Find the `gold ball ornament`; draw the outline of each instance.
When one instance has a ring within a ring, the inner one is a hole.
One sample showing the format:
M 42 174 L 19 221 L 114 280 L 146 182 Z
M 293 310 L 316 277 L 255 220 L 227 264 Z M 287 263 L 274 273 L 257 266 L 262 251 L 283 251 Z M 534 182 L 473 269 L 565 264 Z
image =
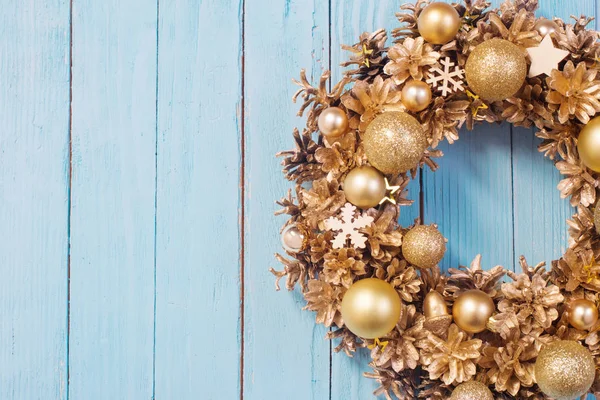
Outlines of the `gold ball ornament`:
M 370 166 L 362 166 L 353 169 L 346 177 L 343 183 L 343 189 L 347 200 L 351 203 L 358 207 L 365 208 L 369 208 L 377 206 L 386 195 L 386 185 L 384 176 L 376 169 Z
M 469 333 L 479 333 L 485 330 L 487 322 L 495 310 L 494 302 L 489 295 L 479 290 L 469 290 L 459 295 L 454 304 L 452 310 L 455 323 L 463 330 Z
M 591 301 L 584 299 L 578 299 L 570 302 L 568 306 L 568 320 L 571 326 L 580 330 L 590 330 L 598 321 L 599 315 L 597 306 Z
M 553 33 L 557 31 L 559 27 L 556 23 L 550 20 L 543 18 L 542 18 L 538 20 L 534 26 L 534 30 L 535 30 L 543 37 L 544 37 L 549 34 Z
M 418 30 L 421 36 L 428 42 L 432 44 L 445 44 L 451 41 L 455 38 L 459 31 L 461 22 L 459 14 L 454 7 L 446 3 L 437 2 L 429 5 L 423 9 L 418 18 Z
M 582 129 L 579 135 L 577 144 L 579 155 L 582 161 L 587 167 L 596 172 L 600 172 L 600 117 L 595 117 Z
M 338 138 L 347 132 L 349 127 L 349 121 L 346 113 L 341 108 L 335 107 L 330 107 L 323 110 L 319 116 L 318 121 L 318 127 L 320 132 L 329 139 Z
M 500 39 L 492 39 L 479 45 L 473 50 L 466 63 L 465 74 L 470 89 L 487 101 L 499 101 L 507 99 L 517 93 L 524 83 L 527 73 L 527 63 L 523 51 L 516 45 L 506 40 Z
M 281 234 L 281 240 L 283 248 L 287 251 L 292 253 L 296 253 L 301 251 L 305 248 L 307 244 L 308 236 L 306 230 L 298 225 L 294 224 L 290 224 L 284 229 Z
M 383 173 L 396 175 L 416 167 L 421 159 L 428 144 L 427 138 L 424 130 L 420 123 L 412 116 L 403 112 L 386 112 L 376 117 L 368 126 L 365 133 L 363 145 L 369 163 Z
M 443 236 L 435 226 L 422 225 L 418 225 L 409 230 L 404 237 L 402 245 L 402 250 L 404 258 L 411 264 L 421 268 L 431 268 L 438 264 L 442 259 L 446 250 L 445 238 Z
M 388 334 L 395 326 L 400 318 L 401 306 L 401 301 L 399 296 L 395 289 L 388 283 L 382 280 L 374 278 L 369 278 L 355 282 L 344 295 L 341 306 L 341 314 L 347 328 L 353 333 L 361 338 L 370 339 L 380 338 Z
M 403 104 L 409 111 L 416 112 L 420 112 L 428 107 L 432 100 L 432 91 L 430 87 L 427 83 L 420 81 L 412 80 L 405 84 L 402 90 L 402 95 L 401 99 Z
M 541 350 L 537 358 L 535 365 L 535 375 L 537 383 L 544 394 L 557 400 L 571 400 L 579 397 L 588 392 L 594 381 L 595 375 L 595 366 L 594 359 L 590 352 L 578 342 L 572 341 L 557 341 L 550 344 Z
M 453 391 L 450 400 L 494 400 L 493 394 L 489 388 L 484 384 L 480 382 L 476 381 L 469 381 L 458 385 Z

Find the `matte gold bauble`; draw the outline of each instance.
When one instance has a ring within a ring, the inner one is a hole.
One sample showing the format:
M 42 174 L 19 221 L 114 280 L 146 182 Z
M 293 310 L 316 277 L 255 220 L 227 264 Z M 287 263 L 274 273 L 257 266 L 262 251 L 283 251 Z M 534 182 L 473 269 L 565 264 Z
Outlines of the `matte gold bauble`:
M 534 26 L 534 30 L 535 30 L 543 37 L 544 37 L 549 34 L 556 32 L 557 29 L 558 31 L 558 25 L 554 22 L 553 21 L 542 18 L 542 19 L 538 20 Z
M 478 333 L 484 331 L 488 320 L 492 315 L 495 310 L 494 302 L 489 295 L 479 290 L 469 290 L 458 296 L 453 306 L 453 315 L 455 323 L 463 330 L 469 333 Z
M 363 145 L 370 164 L 385 174 L 396 175 L 416 167 L 421 159 L 428 144 L 425 132 L 420 123 L 412 116 L 403 112 L 386 112 L 376 117 L 368 126 L 365 133 Z
M 411 264 L 421 268 L 430 268 L 436 266 L 442 259 L 446 250 L 445 238 L 443 236 L 435 226 L 419 225 L 407 232 L 403 240 L 402 247 L 403 257 Z
M 421 36 L 428 42 L 432 44 L 445 44 L 453 40 L 456 36 L 460 28 L 461 21 L 458 12 L 450 5 L 446 3 L 437 2 L 429 5 L 423 9 L 418 18 L 418 30 Z
M 598 321 L 599 316 L 597 306 L 591 301 L 584 299 L 578 299 L 570 302 L 568 306 L 568 320 L 571 326 L 580 330 L 590 330 Z
M 361 338 L 370 339 L 380 338 L 386 335 L 394 328 L 400 317 L 401 307 L 401 301 L 399 296 L 395 289 L 388 283 L 382 280 L 374 278 L 369 278 L 355 282 L 345 294 L 342 300 L 341 309 L 342 318 L 347 328 L 353 333 Z
M 306 230 L 298 225 L 294 224 L 290 224 L 284 229 L 281 234 L 281 240 L 283 248 L 287 251 L 293 253 L 299 252 L 305 248 L 308 240 Z
M 329 107 L 322 111 L 318 119 L 318 127 L 320 132 L 326 137 L 330 139 L 339 137 L 348 131 L 349 124 L 348 117 L 344 111 L 337 107 Z
M 586 348 L 577 342 L 573 341 L 557 341 L 550 344 L 541 350 L 537 358 L 535 365 L 535 377 L 538 385 L 544 394 L 557 400 L 570 400 L 575 399 L 587 393 L 594 381 L 595 375 L 595 365 L 593 356 Z
M 448 315 L 448 309 L 445 301 L 442 295 L 439 292 L 431 290 L 425 297 L 423 307 L 424 311 L 424 315 L 426 318 L 430 318 Z
M 467 61 L 465 69 L 466 78 L 470 89 L 483 99 L 490 101 L 499 101 L 507 99 L 517 93 L 524 83 L 527 73 L 527 63 L 522 49 L 507 40 L 499 39 L 492 39 L 477 46 L 472 52 Z
M 596 172 L 600 172 L 600 117 L 595 117 L 582 129 L 579 135 L 577 145 L 580 157 L 582 161 L 587 167 Z
M 425 82 L 413 80 L 406 83 L 402 91 L 402 95 L 401 99 L 403 104 L 409 111 L 416 112 L 420 112 L 428 107 L 432 100 L 432 92 L 430 86 Z
M 346 177 L 343 183 L 343 189 L 347 200 L 356 206 L 363 208 L 369 208 L 377 206 L 385 196 L 387 190 L 384 176 L 376 169 L 370 166 L 362 166 L 353 169 Z
M 469 381 L 458 385 L 453 391 L 450 400 L 494 400 L 493 394 L 488 387 L 484 384 L 480 382 L 476 381 Z

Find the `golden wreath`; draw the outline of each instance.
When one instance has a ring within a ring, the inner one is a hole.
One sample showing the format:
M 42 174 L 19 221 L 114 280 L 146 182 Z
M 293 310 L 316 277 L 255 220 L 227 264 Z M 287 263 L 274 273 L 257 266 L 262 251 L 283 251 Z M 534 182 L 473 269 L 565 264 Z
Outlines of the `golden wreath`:
M 497 9 L 489 10 L 490 2 L 475 0 L 453 5 L 422 0 L 402 6 L 398 18 L 402 26 L 391 31 L 394 41 L 388 48 L 386 30 L 361 34 L 358 44 L 342 47 L 353 54 L 342 66 L 351 68 L 331 90 L 327 88 L 329 73 L 323 75 L 317 88 L 310 85 L 303 70 L 294 99 L 304 100 L 298 115 L 308 117 L 304 132 L 294 131 L 296 149 L 279 153 L 287 179 L 296 183 L 295 196 L 291 192 L 278 203 L 290 217 L 280 235 L 288 257 L 277 255 L 285 270 L 271 270 L 278 280 L 286 276 L 289 291 L 299 283 L 309 310 L 316 312 L 316 322 L 332 328 L 327 337 L 340 340 L 336 349 L 351 355 L 359 346 L 371 349 L 373 373 L 365 374 L 381 383 L 375 394 L 397 399 L 574 399 L 589 393 L 600 395 L 600 324 L 598 317 L 600 291 L 600 204 L 597 200 L 600 173 L 600 118 L 599 35 L 586 27 L 593 18 L 574 18 L 574 23 L 536 18 L 537 0 L 508 0 Z M 454 143 L 462 126 L 472 129 L 480 121 L 495 122 L 507 121 L 517 126 L 538 127 L 536 135 L 544 140 L 538 149 L 554 161 L 564 178 L 557 187 L 578 211 L 569 222 L 569 250 L 546 271 L 544 262 L 532 267 L 521 256 L 521 275 L 499 266 L 483 271 L 479 255 L 468 268 L 450 269 L 447 276 L 437 267 L 446 249 L 446 241 L 436 227 L 416 224 L 405 228 L 398 225 L 399 207 L 411 204 L 406 198 L 406 185 L 424 165 L 436 170 L 434 158 L 443 156 L 436 148 L 442 139 Z

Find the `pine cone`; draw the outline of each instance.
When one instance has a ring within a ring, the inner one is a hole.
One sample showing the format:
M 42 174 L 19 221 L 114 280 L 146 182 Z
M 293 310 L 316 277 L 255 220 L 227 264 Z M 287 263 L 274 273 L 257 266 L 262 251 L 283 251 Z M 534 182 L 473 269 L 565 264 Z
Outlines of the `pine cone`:
M 493 37 L 500 35 L 504 39 L 524 48 L 537 47 L 542 39 L 534 27 L 536 21 L 533 13 L 528 11 L 524 8 L 517 8 L 518 11 L 515 14 L 502 12 L 502 19 L 497 13 L 490 13 L 489 18 L 491 27 L 494 31 Z
M 378 114 L 389 111 L 404 111 L 405 109 L 401 102 L 401 91 L 397 90 L 394 83 L 391 79 L 384 80 L 381 76 L 377 76 L 371 84 L 366 81 L 357 81 L 354 85 L 352 89 L 342 96 L 342 103 L 346 108 L 355 114 L 349 120 L 351 129 L 357 129 L 361 132 L 364 132 L 369 124 Z
M 337 139 L 334 143 L 325 147 L 321 147 L 316 150 L 314 159 L 320 164 L 319 166 L 322 171 L 328 174 L 328 180 L 334 179 L 339 181 L 343 181 L 343 177 L 351 170 L 358 166 L 362 165 L 367 160 L 363 150 L 359 145 L 355 132 L 350 132 L 342 137 Z
M 544 140 L 542 142 L 538 147 L 538 151 L 543 152 L 545 156 L 553 160 L 557 158 L 557 154 L 564 159 L 567 157 L 568 149 L 573 148 L 575 144 L 574 140 L 577 135 L 579 128 L 576 127 L 570 122 L 563 125 L 561 124 L 553 125 L 553 128 L 547 127 L 536 132 L 536 136 Z
M 405 370 L 413 370 L 417 368 L 419 359 L 419 352 L 415 346 L 415 342 L 423 339 L 427 336 L 427 332 L 423 328 L 424 317 L 416 312 L 416 306 L 402 304 L 401 315 L 396 328 L 385 339 L 388 343 L 383 349 L 379 346 L 374 347 L 370 354 L 373 361 L 373 365 L 379 368 L 392 369 L 396 372 L 399 373 Z
M 384 72 L 392 77 L 392 80 L 398 85 L 403 83 L 411 77 L 415 80 L 423 80 L 426 68 L 436 64 L 440 57 L 440 53 L 434 51 L 431 45 L 425 42 L 423 38 L 419 37 L 415 39 L 408 37 L 403 42 L 393 45 L 388 51 L 389 62 L 384 66 Z
M 352 248 L 343 248 L 338 250 L 334 250 L 324 255 L 323 271 L 321 272 L 320 277 L 323 281 L 336 286 L 341 285 L 348 289 L 357 278 L 366 274 L 365 264 L 362 260 L 362 255 Z
M 431 107 L 423 113 L 421 118 L 426 130 L 430 135 L 432 148 L 436 148 L 440 142 L 445 138 L 451 144 L 459 139 L 458 132 L 458 127 L 463 124 L 467 117 L 467 111 L 470 105 L 469 101 L 464 100 L 452 101 L 447 101 L 442 97 L 437 97 Z
M 402 234 L 397 223 L 398 215 L 398 208 L 389 204 L 382 211 L 370 210 L 366 213 L 374 218 L 374 223 L 360 231 L 367 236 L 367 243 L 370 254 L 373 259 L 382 262 L 389 262 L 401 252 Z M 402 186 L 406 186 L 409 181 L 407 178 Z
M 590 67 L 598 62 L 596 60 L 600 52 L 600 43 L 598 43 L 598 35 L 597 31 L 585 29 L 594 19 L 582 16 L 574 21 L 576 21 L 574 25 L 563 25 L 563 29 L 557 31 L 556 35 L 559 47 L 570 52 L 569 57 L 575 62 L 587 62 Z
M 344 326 L 341 314 L 341 302 L 346 289 L 342 286 L 338 286 L 332 285 L 319 279 L 313 279 L 308 282 L 308 289 L 304 295 L 307 305 L 302 309 L 316 312 L 316 323 L 323 324 L 327 327 L 334 325 L 340 327 Z
M 430 0 L 417 0 L 416 3 L 406 3 L 400 6 L 401 12 L 395 14 L 401 26 L 400 28 L 395 28 L 392 32 L 392 36 L 398 40 L 394 42 L 399 43 L 406 37 L 414 37 L 419 36 L 417 25 L 420 12 L 430 3 Z
M 569 292 L 572 292 L 581 287 L 596 293 L 600 293 L 600 264 L 596 263 L 592 250 L 582 251 L 579 256 L 573 249 L 568 249 L 561 259 L 552 262 L 552 282 L 561 288 Z
M 593 176 L 588 169 L 578 157 L 577 152 L 574 146 L 567 148 L 567 152 L 563 161 L 558 161 L 555 165 L 561 175 L 565 175 L 567 177 L 560 181 L 557 187 L 561 193 L 561 198 L 570 198 L 570 204 L 575 207 L 580 204 L 587 207 L 595 203 L 596 197 L 596 187 L 600 186 L 600 182 L 597 178 L 595 173 Z
M 284 270 L 280 271 L 270 268 L 271 273 L 276 276 L 276 283 L 275 281 L 276 290 L 280 290 L 279 282 L 283 277 L 287 277 L 286 282 L 286 288 L 290 291 L 294 290 L 296 284 L 299 283 L 303 293 L 307 291 L 308 287 L 307 283 L 311 283 L 309 279 L 314 279 L 315 275 L 314 267 L 302 260 L 289 260 L 278 254 L 275 254 L 276 258 L 284 265 Z
M 284 158 L 280 165 L 284 166 L 283 171 L 287 179 L 291 181 L 295 181 L 300 184 L 304 182 L 316 180 L 326 175 L 315 158 L 315 154 L 320 147 L 312 138 L 311 132 L 305 129 L 301 136 L 298 129 L 294 129 L 293 135 L 296 145 L 294 150 L 278 152 L 275 156 Z
M 471 264 L 470 268 L 462 266 L 457 269 L 452 268 L 447 271 L 451 274 L 448 279 L 445 296 L 449 296 L 456 299 L 462 292 L 473 289 L 477 289 L 482 291 L 494 298 L 499 294 L 500 282 L 506 273 L 502 266 L 498 266 L 486 271 L 481 268 L 481 255 L 477 255 Z
M 448 400 L 452 393 L 452 387 L 441 382 L 436 380 L 430 380 L 426 378 L 422 379 L 418 396 L 419 399 L 436 400 Z
M 496 347 L 489 345 L 485 347 L 482 352 L 483 354 L 478 364 L 483 368 L 488 369 L 487 375 L 491 383 L 495 385 L 495 390 L 499 392 L 507 392 L 514 396 L 518 394 L 522 386 L 527 387 L 533 386 L 534 382 L 534 370 L 535 360 L 539 352 L 531 339 L 527 337 L 517 342 L 510 342 L 505 344 L 501 347 Z
M 506 100 L 504 104 L 504 111 L 501 117 L 506 119 L 506 121 L 515 125 L 529 128 L 534 124 L 538 129 L 542 129 L 553 120 L 552 113 L 546 108 L 545 103 L 544 93 L 541 80 L 535 78 L 528 81 L 520 91 L 514 96 Z
M 402 299 L 406 302 L 412 302 L 416 300 L 421 289 L 421 281 L 414 267 L 410 266 L 406 261 L 406 260 L 395 258 L 386 267 L 376 264 L 375 276 L 379 279 L 387 281 L 395 288 Z
M 573 215 L 571 220 L 566 221 L 569 227 L 569 233 L 570 237 L 569 244 L 571 248 L 592 249 L 592 250 L 596 259 L 600 254 L 600 237 L 596 231 L 594 223 L 594 217 L 592 210 L 579 204 L 577 208 L 577 214 Z
M 384 369 L 371 366 L 374 368 L 374 372 L 370 373 L 364 373 L 364 376 L 378 381 L 380 385 L 374 392 L 375 397 L 383 394 L 387 400 L 393 400 L 392 394 L 399 400 L 411 400 L 416 398 L 415 394 L 417 385 L 414 374 L 410 371 L 406 373 L 401 373 L 399 374 L 390 369 Z
M 523 271 L 520 275 L 508 270 L 507 275 L 515 282 L 502 284 L 501 291 L 503 298 L 498 304 L 498 309 L 500 313 L 489 319 L 488 326 L 492 331 L 500 333 L 505 340 L 510 340 L 520 336 L 521 332 L 528 334 L 536 327 L 548 329 L 559 316 L 557 308 L 564 300 L 559 287 L 548 283 L 549 275 L 544 269 L 545 263 L 540 263 L 535 268 L 530 268 L 522 255 L 519 261 Z M 505 323 L 511 316 L 516 316 L 519 329 L 504 331 Z
M 447 341 L 429 332 L 427 339 L 417 342 L 417 347 L 421 348 L 421 362 L 425 370 L 429 372 L 429 379 L 435 380 L 439 379 L 447 385 L 455 384 L 465 382 L 471 379 L 476 373 L 476 362 L 480 355 L 480 349 L 483 342 L 479 339 L 469 339 L 468 335 L 453 324 L 449 328 Z
M 548 94 L 546 100 L 550 105 L 551 110 L 558 111 L 558 119 L 561 124 L 565 123 L 570 119 L 574 117 L 578 119 L 582 124 L 587 124 L 594 115 L 600 111 L 600 81 L 596 81 L 597 69 L 587 69 L 586 65 L 583 61 L 575 67 L 572 61 L 568 61 L 563 70 L 564 71 L 553 70 L 551 76 L 547 78 L 547 83 L 551 90 Z
M 386 61 L 384 54 L 386 50 L 385 46 L 387 39 L 387 34 L 385 29 L 380 29 L 372 33 L 366 32 L 360 35 L 359 42 L 351 46 L 342 45 L 342 49 L 350 52 L 353 54 L 348 61 L 341 63 L 342 67 L 356 66 L 355 70 L 345 71 L 345 75 L 354 80 L 359 80 L 372 81 L 374 78 L 383 74 L 383 67 Z
M 326 339 L 332 340 L 336 339 L 340 339 L 339 344 L 333 350 L 337 353 L 343 350 L 346 355 L 353 358 L 353 355 L 356 351 L 357 347 L 365 347 L 363 342 L 358 343 L 359 338 L 355 335 L 346 328 L 341 328 L 336 330 L 329 330 L 326 335 Z
M 306 205 L 302 211 L 302 215 L 305 219 L 308 226 L 312 229 L 316 229 L 328 218 L 336 214 L 346 202 L 344 193 L 340 190 L 340 186 L 337 180 L 329 182 L 324 178 L 313 182 L 312 188 L 309 190 L 303 188 L 299 193 L 299 200 Z

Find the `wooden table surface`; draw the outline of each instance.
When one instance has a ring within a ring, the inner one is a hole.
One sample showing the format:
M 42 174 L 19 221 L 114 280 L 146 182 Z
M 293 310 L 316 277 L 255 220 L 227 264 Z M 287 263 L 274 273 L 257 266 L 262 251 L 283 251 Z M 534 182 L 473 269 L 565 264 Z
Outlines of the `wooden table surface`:
M 355 43 L 361 32 L 398 26 L 394 14 L 402 2 L 393 0 L 5 0 L 0 13 L 0 399 L 143 400 L 277 400 L 370 400 L 375 384 L 360 376 L 368 369 L 365 352 L 352 359 L 333 353 L 322 326 L 316 326 L 299 293 L 275 292 L 269 266 L 279 267 L 272 254 L 280 250 L 278 230 L 285 220 L 274 217 L 275 203 L 287 190 L 275 152 L 293 147 L 292 128 L 302 124 L 290 99 L 296 89 L 290 81 L 304 66 L 313 80 L 330 67 L 336 80 L 342 75 L 338 64 L 347 57 L 339 45 Z M 437 173 L 426 172 L 410 186 L 413 200 L 423 191 L 424 205 L 403 209 L 401 220 L 407 224 L 422 213 L 425 223 L 437 222 L 450 243 L 443 267 L 466 265 L 480 252 L 487 268 L 500 264 L 513 269 L 522 253 L 533 263 L 560 257 L 567 243 L 565 220 L 574 212 L 555 188 L 560 178 L 552 163 L 536 151 L 538 141 L 530 130 L 484 125 L 452 145 L 441 145 L 446 154 Z M 540 15 L 568 18 L 570 14 L 595 16 L 599 7 L 594 0 L 541 0 Z

